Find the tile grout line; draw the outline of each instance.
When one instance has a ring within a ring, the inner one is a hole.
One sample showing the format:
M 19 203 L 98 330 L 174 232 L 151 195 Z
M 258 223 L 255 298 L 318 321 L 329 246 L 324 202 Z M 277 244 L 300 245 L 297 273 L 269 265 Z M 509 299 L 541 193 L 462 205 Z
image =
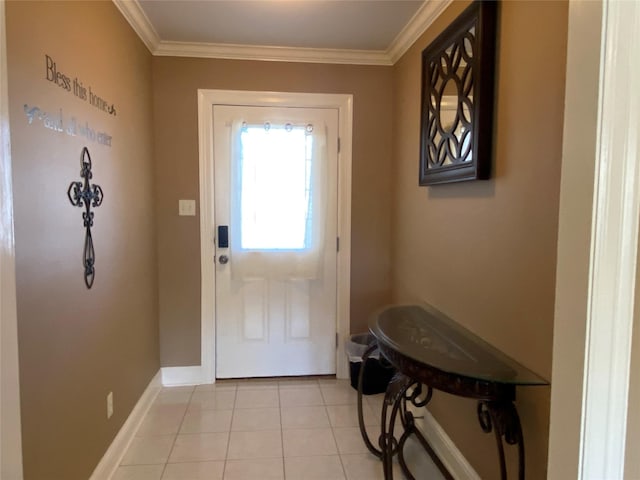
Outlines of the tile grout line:
M 238 391 L 238 384 L 235 385 L 234 394 L 233 407 L 231 411 L 231 420 L 229 425 L 229 429 L 227 439 L 227 446 L 226 448 L 224 462 L 222 475 L 222 479 L 224 479 L 226 474 L 227 468 L 229 451 L 230 445 L 232 428 L 236 410 L 236 402 Z
M 280 386 L 278 383 L 278 404 L 280 419 L 280 435 L 281 439 L 282 457 L 282 470 L 283 474 L 282 479 L 286 480 L 286 467 L 285 463 L 284 440 L 284 429 L 282 423 L 282 405 L 280 393 Z
M 347 473 L 339 447 L 335 432 L 337 426 L 332 424 L 330 415 L 327 407 L 332 406 L 338 406 L 342 404 L 340 403 L 328 405 L 325 397 L 325 393 L 321 386 L 320 389 L 324 404 L 325 409 L 331 430 L 332 435 L 335 443 L 337 455 L 339 459 L 341 468 L 342 469 L 343 479 L 347 480 Z M 347 402 L 346 405 L 350 405 Z
M 338 448 L 338 444 L 336 440 L 334 430 L 334 426 L 332 423 L 331 418 L 328 411 L 322 388 L 320 388 L 320 392 L 322 396 L 324 410 L 327 417 L 333 438 L 336 446 L 336 450 L 340 459 L 340 462 L 343 473 L 344 478 L 346 479 L 346 474 L 340 453 Z
M 325 408 L 330 425 L 333 437 L 334 437 L 334 441 L 336 444 L 336 448 L 338 455 L 343 474 L 344 480 L 348 480 L 347 473 L 347 471 L 344 464 L 343 457 L 341 453 L 339 448 L 337 439 L 335 434 L 335 430 L 336 426 L 331 424 L 331 419 L 328 411 L 327 406 L 325 403 Z M 322 390 L 321 388 L 321 392 L 322 394 Z M 324 399 L 324 395 L 323 393 L 323 397 Z
M 335 432 L 335 428 L 334 426 L 330 426 L 334 441 L 336 446 L 336 450 L 340 463 L 341 466 L 344 479 L 347 480 L 347 474 L 344 465 L 341 452 L 340 451 L 338 443 Z
M 190 393 L 188 402 L 178 427 L 178 431 L 176 433 L 170 450 L 164 465 L 160 478 L 162 480 L 166 471 L 171 455 L 173 452 L 177 440 L 177 436 L 178 436 L 187 413 L 192 398 L 195 391 L 195 386 L 194 386 Z

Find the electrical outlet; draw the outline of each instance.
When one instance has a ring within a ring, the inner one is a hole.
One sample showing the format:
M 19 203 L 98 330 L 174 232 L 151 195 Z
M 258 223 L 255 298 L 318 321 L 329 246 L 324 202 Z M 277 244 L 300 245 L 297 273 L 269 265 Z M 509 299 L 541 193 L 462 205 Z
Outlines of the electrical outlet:
M 114 410 L 113 405 L 113 392 L 109 392 L 107 396 L 107 418 L 110 419 L 113 414 Z

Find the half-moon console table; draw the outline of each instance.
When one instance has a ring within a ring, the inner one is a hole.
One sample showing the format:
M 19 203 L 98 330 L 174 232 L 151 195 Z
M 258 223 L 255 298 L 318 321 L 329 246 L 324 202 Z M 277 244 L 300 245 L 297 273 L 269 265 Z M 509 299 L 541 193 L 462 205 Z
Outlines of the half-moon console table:
M 408 479 L 416 480 L 407 467 L 403 454 L 404 443 L 414 434 L 448 480 L 453 478 L 436 456 L 426 440 L 415 425 L 413 415 L 407 408 L 407 401 L 417 407 L 425 407 L 430 400 L 434 389 L 460 396 L 478 400 L 477 415 L 482 430 L 487 434 L 493 431 L 496 440 L 502 480 L 507 479 L 504 443 L 518 447 L 518 480 L 524 480 L 525 472 L 524 442 L 518 414 L 514 403 L 516 386 L 548 385 L 548 382 L 508 357 L 431 306 L 404 305 L 386 307 L 371 318 L 369 328 L 376 341 L 363 355 L 358 384 L 358 411 L 360 430 L 364 441 L 370 451 L 382 460 L 385 480 L 393 480 L 392 465 L 393 456 L 397 454 L 400 466 Z M 377 448 L 370 440 L 365 429 L 362 406 L 362 387 L 366 360 L 377 348 L 397 371 L 388 386 L 382 407 L 381 430 Z M 399 417 L 402 430 L 399 438 L 394 437 L 395 422 Z

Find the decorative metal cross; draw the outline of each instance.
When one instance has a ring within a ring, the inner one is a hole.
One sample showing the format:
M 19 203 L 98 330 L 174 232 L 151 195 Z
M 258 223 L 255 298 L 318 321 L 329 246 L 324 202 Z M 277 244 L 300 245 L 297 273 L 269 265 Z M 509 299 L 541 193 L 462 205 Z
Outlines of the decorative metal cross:
M 104 197 L 103 192 L 100 186 L 95 184 L 91 185 L 92 174 L 91 170 L 92 166 L 91 159 L 88 149 L 84 146 L 81 156 L 81 168 L 80 175 L 84 182 L 79 181 L 71 182 L 67 194 L 72 206 L 85 207 L 85 211 L 82 215 L 86 231 L 83 258 L 85 283 L 88 289 L 92 287 L 95 275 L 95 252 L 92 239 L 91 228 L 93 225 L 94 213 L 89 209 L 92 207 L 100 207 Z

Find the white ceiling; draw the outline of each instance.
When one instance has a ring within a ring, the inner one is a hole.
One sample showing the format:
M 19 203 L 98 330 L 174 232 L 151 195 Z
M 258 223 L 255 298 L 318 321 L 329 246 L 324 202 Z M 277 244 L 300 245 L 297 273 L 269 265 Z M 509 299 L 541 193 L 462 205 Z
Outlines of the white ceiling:
M 154 55 L 163 55 L 342 63 L 393 64 L 448 4 L 450 0 L 166 0 L 112 0 L 138 33 Z
M 424 0 L 360 0 L 356 1 L 280 0 L 220 0 L 214 1 L 170 0 L 166 1 L 150 0 L 141 0 L 140 4 L 161 39 L 171 41 L 309 48 L 371 50 L 385 50 L 421 6 Z

